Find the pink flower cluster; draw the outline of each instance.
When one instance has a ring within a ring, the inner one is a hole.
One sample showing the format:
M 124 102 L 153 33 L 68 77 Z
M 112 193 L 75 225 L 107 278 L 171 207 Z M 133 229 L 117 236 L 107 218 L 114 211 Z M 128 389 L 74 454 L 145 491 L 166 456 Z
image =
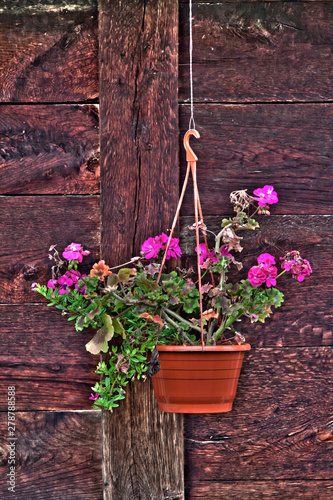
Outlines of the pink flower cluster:
M 214 263 L 215 262 L 219 262 L 216 253 L 214 249 L 210 251 L 207 253 L 206 243 L 202 243 L 198 245 L 200 246 L 199 247 L 200 265 L 205 268 L 210 264 Z M 226 244 L 225 246 L 221 247 L 220 250 L 221 256 L 226 256 L 231 258 L 232 257 L 230 253 L 228 253 L 228 248 Z M 198 247 L 196 247 L 194 251 L 198 252 Z M 208 262 L 204 261 L 208 260 Z
M 300 282 L 304 280 L 306 275 L 307 276 L 312 273 L 312 269 L 308 260 L 304 259 L 300 257 L 300 253 L 297 251 L 292 251 L 287 253 L 285 257 L 279 257 L 283 261 L 281 265 L 283 269 L 287 271 L 291 271 L 293 277 Z
M 75 243 L 71 243 L 70 245 L 66 247 L 62 255 L 65 259 L 69 261 L 76 260 L 81 263 L 83 259 L 83 256 L 89 255 L 91 251 L 83 250 L 83 247 L 79 244 Z
M 257 259 L 259 266 L 254 266 L 249 270 L 248 277 L 250 281 L 252 286 L 260 286 L 266 282 L 267 287 L 275 286 L 276 285 L 277 267 L 274 266 L 275 262 L 275 258 L 271 255 L 267 253 L 262 253 Z
M 47 284 L 47 288 L 58 289 L 59 295 L 68 294 L 71 290 L 70 286 L 71 288 L 74 284 L 74 288 L 78 290 L 80 293 L 84 293 L 86 289 L 86 286 L 80 289 L 78 285 L 79 280 L 86 276 L 85 274 L 83 275 L 77 270 L 69 270 L 62 276 L 57 279 L 50 279 Z
M 265 205 L 268 205 L 273 204 L 278 202 L 278 199 L 277 194 L 274 190 L 274 186 L 266 185 L 262 188 L 258 188 L 252 193 L 255 195 L 252 199 L 258 201 L 258 205 L 261 207 L 266 207 L 263 211 L 259 210 L 259 214 L 264 213 L 268 215 L 270 215 L 270 213 L 268 209 L 269 207 Z
M 160 250 L 165 251 L 167 244 L 168 240 L 168 236 L 163 232 L 161 235 L 153 237 L 148 238 L 143 244 L 141 248 L 141 251 L 144 255 L 146 259 L 156 258 Z M 170 244 L 166 257 L 167 261 L 172 257 L 177 258 L 181 256 L 182 254 L 181 250 L 179 246 L 179 238 L 172 238 Z

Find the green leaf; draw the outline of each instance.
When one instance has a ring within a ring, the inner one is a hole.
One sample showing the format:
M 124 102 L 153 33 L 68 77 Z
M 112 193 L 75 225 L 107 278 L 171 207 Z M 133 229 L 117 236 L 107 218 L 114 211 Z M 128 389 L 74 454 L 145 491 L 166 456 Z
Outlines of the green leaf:
M 92 320 L 95 316 L 100 314 L 101 312 L 101 308 L 98 304 L 98 306 L 94 308 L 91 312 L 88 313 L 90 314 L 87 314 L 87 317 Z
M 118 273 L 118 277 L 121 282 L 127 282 L 130 278 L 130 276 L 135 276 L 136 274 L 136 270 L 134 269 L 126 268 L 122 268 Z
M 136 278 L 135 283 L 138 285 L 146 291 L 155 291 L 159 289 L 160 288 L 158 284 L 154 281 L 149 280 L 144 273 L 140 273 Z
M 110 276 L 108 276 L 107 281 L 107 286 L 113 287 L 112 286 L 118 285 L 118 279 L 117 274 L 113 274 Z
M 77 331 L 82 331 L 84 326 L 85 318 L 85 316 L 79 316 L 76 321 L 76 322 L 75 326 Z
M 116 318 L 115 317 L 112 321 L 113 326 L 115 333 L 119 335 L 124 339 L 126 338 L 125 330 L 121 322 Z
M 94 337 L 86 344 L 86 348 L 90 353 L 94 354 L 98 354 L 101 352 L 107 353 L 108 349 L 108 343 L 112 338 L 114 334 L 114 329 L 112 324 L 112 320 L 110 316 L 104 313 L 102 317 L 103 318 L 104 324 L 96 333 Z

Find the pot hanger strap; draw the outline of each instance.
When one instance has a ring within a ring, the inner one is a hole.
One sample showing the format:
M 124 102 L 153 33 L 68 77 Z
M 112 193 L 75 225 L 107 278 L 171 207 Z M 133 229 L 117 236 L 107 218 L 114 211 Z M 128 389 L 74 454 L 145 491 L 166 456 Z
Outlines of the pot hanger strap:
M 192 135 L 197 138 L 201 138 L 198 131 L 194 129 L 189 129 L 184 136 L 184 146 L 186 153 L 187 169 L 181 193 L 168 240 L 164 253 L 157 281 L 159 283 L 166 259 L 167 254 L 174 232 L 179 216 L 180 210 L 182 205 L 188 182 L 190 170 L 191 171 L 193 183 L 194 208 L 195 218 L 196 245 L 197 249 L 197 263 L 198 283 L 199 295 L 200 317 L 201 343 L 203 351 L 205 345 L 204 340 L 203 317 L 202 290 L 201 271 L 199 247 L 200 241 L 199 215 L 200 217 L 200 224 L 203 224 L 203 217 L 197 183 L 196 168 L 196 164 L 198 158 L 193 151 L 189 143 L 190 136 Z M 208 254 L 208 247 L 206 235 L 204 233 L 205 246 Z

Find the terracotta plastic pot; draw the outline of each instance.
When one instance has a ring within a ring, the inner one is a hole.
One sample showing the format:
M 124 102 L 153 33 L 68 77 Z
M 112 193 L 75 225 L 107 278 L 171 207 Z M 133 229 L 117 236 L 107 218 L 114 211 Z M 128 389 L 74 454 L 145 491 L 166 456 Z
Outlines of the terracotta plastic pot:
M 155 396 L 160 410 L 165 412 L 188 413 L 214 413 L 231 411 L 236 392 L 240 372 L 245 351 L 252 349 L 248 343 L 241 345 L 215 346 L 206 346 L 204 351 L 198 346 L 157 346 L 161 369 L 152 379 Z

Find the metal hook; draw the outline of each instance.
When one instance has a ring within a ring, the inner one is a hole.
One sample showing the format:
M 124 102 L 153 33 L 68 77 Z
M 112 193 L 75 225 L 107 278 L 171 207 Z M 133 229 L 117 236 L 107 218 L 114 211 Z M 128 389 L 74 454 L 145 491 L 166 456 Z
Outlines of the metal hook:
M 184 147 L 186 151 L 186 161 L 189 162 L 194 162 L 198 161 L 198 158 L 193 151 L 189 143 L 189 139 L 192 134 L 196 138 L 200 138 L 200 135 L 198 131 L 194 129 L 189 129 L 186 133 L 184 137 Z

